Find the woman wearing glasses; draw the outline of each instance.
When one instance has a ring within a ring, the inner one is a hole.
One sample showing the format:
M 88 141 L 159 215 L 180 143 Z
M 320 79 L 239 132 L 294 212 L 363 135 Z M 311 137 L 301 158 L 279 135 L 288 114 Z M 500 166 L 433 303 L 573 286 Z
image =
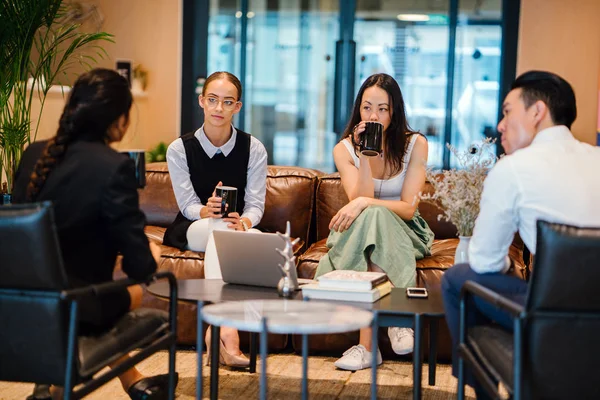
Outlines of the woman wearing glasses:
M 242 89 L 240 81 L 233 74 L 226 72 L 216 72 L 208 76 L 199 99 L 199 104 L 204 113 L 204 125 L 194 132 L 186 134 L 170 144 L 167 153 L 167 162 L 176 200 L 180 211 L 174 221 L 165 233 L 164 244 L 186 250 L 205 252 L 205 277 L 209 279 L 222 278 L 211 233 L 215 230 L 231 230 L 247 231 L 258 224 L 263 216 L 266 190 L 267 152 L 261 142 L 247 133 L 233 127 L 232 122 L 233 116 L 240 112 Z M 239 350 L 239 337 L 236 329 L 222 327 L 220 355 L 222 364 L 235 367 L 247 367 L 250 361 Z M 216 187 L 223 185 L 237 188 L 236 212 L 230 212 L 225 218 L 221 213 L 221 198 L 216 196 Z M 210 338 L 208 330 L 206 340 L 209 349 Z

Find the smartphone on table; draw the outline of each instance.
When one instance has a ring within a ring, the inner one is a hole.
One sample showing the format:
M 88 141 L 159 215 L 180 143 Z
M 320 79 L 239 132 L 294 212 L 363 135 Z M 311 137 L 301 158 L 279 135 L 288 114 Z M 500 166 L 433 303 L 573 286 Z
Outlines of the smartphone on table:
M 406 293 L 407 297 L 412 298 L 426 298 L 428 297 L 428 293 L 426 288 L 414 287 L 408 287 L 410 288 L 406 288 Z

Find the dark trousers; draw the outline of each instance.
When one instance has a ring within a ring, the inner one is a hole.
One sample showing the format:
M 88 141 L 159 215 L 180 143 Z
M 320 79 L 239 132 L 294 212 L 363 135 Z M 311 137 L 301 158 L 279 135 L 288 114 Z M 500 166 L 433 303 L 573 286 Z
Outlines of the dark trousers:
M 469 280 L 480 284 L 510 299 L 519 304 L 525 304 L 528 285 L 526 281 L 516 277 L 499 273 L 479 274 L 472 270 L 468 264 L 458 264 L 449 269 L 443 274 L 441 283 L 445 312 L 445 316 L 451 336 L 452 344 L 453 376 L 457 376 L 458 367 L 457 350 L 459 335 L 459 327 L 460 319 L 459 310 L 461 289 L 465 281 Z M 480 299 L 472 299 L 467 305 L 466 327 L 477 325 L 486 324 L 494 321 L 506 329 L 513 331 L 513 320 L 510 315 L 500 310 L 494 306 Z M 487 397 L 470 372 L 466 369 L 466 383 L 474 388 L 478 399 Z

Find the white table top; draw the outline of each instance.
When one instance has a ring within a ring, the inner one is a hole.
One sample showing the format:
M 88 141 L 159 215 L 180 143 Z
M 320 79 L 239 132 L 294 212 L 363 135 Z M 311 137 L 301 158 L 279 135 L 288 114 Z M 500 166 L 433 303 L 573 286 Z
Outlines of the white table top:
M 262 331 L 262 319 L 266 318 L 268 332 L 283 334 L 320 334 L 349 332 L 370 326 L 373 317 L 371 312 L 347 305 L 339 305 L 329 302 L 288 300 L 280 299 L 276 300 L 255 300 L 228 302 L 203 306 L 201 313 L 204 321 L 212 325 L 232 327 L 243 331 L 258 332 Z

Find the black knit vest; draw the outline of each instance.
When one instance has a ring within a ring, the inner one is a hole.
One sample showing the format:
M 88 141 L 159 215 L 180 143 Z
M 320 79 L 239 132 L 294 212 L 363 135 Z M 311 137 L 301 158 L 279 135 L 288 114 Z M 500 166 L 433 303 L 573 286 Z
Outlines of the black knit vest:
M 239 215 L 243 212 L 245 204 L 245 190 L 247 182 L 247 175 L 250 152 L 251 135 L 237 129 L 236 141 L 233 149 L 226 158 L 221 152 L 210 158 L 206 153 L 193 132 L 186 134 L 181 137 L 184 145 L 188 167 L 193 188 L 203 204 L 207 203 L 219 181 L 225 186 L 230 186 L 238 188 L 237 201 L 237 208 Z M 187 246 L 187 230 L 193 221 L 186 219 L 180 211 L 174 221 L 166 230 L 163 244 L 185 250 Z

